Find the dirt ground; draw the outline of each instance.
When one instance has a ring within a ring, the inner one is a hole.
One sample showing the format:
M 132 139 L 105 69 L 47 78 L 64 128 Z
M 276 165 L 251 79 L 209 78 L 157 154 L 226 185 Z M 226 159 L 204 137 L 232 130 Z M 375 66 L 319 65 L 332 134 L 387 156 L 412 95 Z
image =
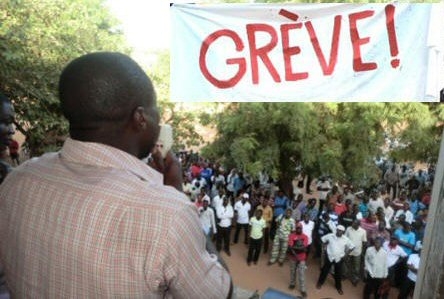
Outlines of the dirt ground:
M 231 245 L 231 256 L 227 256 L 224 252 L 220 253 L 228 265 L 233 279 L 234 285 L 250 291 L 258 290 L 261 295 L 268 288 L 273 288 L 286 293 L 296 296 L 301 296 L 297 288 L 293 290 L 288 289 L 290 270 L 288 261 L 287 260 L 281 268 L 277 263 L 270 266 L 267 265 L 269 253 L 265 254 L 261 253 L 261 256 L 257 265 L 252 264 L 248 267 L 246 260 L 248 248 L 242 242 L 235 245 Z M 316 290 L 316 284 L 320 271 L 319 264 L 319 260 L 309 257 L 307 264 L 308 268 L 306 272 L 306 283 L 308 299 L 337 299 L 341 298 L 348 299 L 358 299 L 362 298 L 364 284 L 361 282 L 356 286 L 352 285 L 349 280 L 342 281 L 344 294 L 339 295 L 334 286 L 334 279 L 330 274 L 325 283 L 320 290 Z M 395 299 L 398 293 L 397 289 L 390 290 L 390 298 Z M 241 240 L 243 236 L 241 231 Z
M 257 265 L 247 266 L 246 260 L 248 247 L 242 243 L 231 246 L 231 256 L 227 256 L 223 251 L 222 256 L 227 263 L 233 278 L 234 285 L 241 287 L 241 288 L 253 291 L 258 290 L 259 294 L 263 294 L 266 289 L 270 287 L 292 295 L 301 296 L 297 288 L 293 290 L 288 289 L 290 269 L 287 260 L 281 268 L 277 263 L 270 266 L 267 265 L 269 254 L 262 254 Z M 339 295 L 334 286 L 334 281 L 332 275 L 327 279 L 321 290 L 317 290 L 315 286 L 320 271 L 318 260 L 309 259 L 307 263 L 308 268 L 306 272 L 306 283 L 308 298 L 318 299 L 325 298 L 348 298 L 353 299 L 362 298 L 362 283 L 355 287 L 348 281 L 343 281 L 343 285 L 344 295 Z
M 287 260 L 281 268 L 277 263 L 270 266 L 267 265 L 270 251 L 265 255 L 262 251 L 259 261 L 257 265 L 252 264 L 249 267 L 246 262 L 248 248 L 244 243 L 239 243 L 235 245 L 231 245 L 231 256 L 227 256 L 223 251 L 221 253 L 222 257 L 226 262 L 229 267 L 233 279 L 234 285 L 247 290 L 253 291 L 258 290 L 260 295 L 269 288 L 273 288 L 286 293 L 296 296 L 300 296 L 297 285 L 295 289 L 291 290 L 288 288 L 289 282 L 290 268 Z M 308 299 L 358 299 L 363 298 L 363 289 L 364 285 L 361 281 L 357 286 L 353 286 L 349 280 L 344 280 L 342 283 L 344 294 L 339 295 L 334 285 L 334 277 L 330 275 L 320 290 L 316 289 L 316 283 L 320 272 L 319 259 L 312 259 L 313 253 L 313 249 L 307 261 L 306 280 Z M 398 294 L 398 289 L 392 288 L 389 299 L 396 299 Z M 318 198 L 317 191 L 312 194 L 304 194 L 305 201 L 310 197 Z M 243 233 L 241 230 L 240 240 L 243 240 Z M 313 184 L 311 190 L 316 190 Z M 269 244 L 271 249 L 272 242 Z

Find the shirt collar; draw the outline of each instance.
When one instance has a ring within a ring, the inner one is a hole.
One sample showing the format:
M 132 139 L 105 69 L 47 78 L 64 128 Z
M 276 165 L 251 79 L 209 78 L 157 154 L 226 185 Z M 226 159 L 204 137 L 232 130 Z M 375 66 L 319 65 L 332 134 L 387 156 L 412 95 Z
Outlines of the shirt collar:
M 145 181 L 154 181 L 157 183 L 163 183 L 163 176 L 158 172 L 144 163 L 136 157 L 132 155 L 114 147 L 99 143 L 78 141 L 71 138 L 67 138 L 60 152 L 61 158 L 77 163 L 91 166 L 107 168 L 115 168 L 128 171 L 141 179 Z

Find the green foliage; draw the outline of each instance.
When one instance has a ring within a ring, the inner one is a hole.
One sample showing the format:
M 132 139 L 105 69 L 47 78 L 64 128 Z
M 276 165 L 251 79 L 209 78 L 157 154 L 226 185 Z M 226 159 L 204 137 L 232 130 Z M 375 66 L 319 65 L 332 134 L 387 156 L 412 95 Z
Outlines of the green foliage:
M 444 108 L 442 104 L 438 103 L 421 104 L 404 103 L 394 106 L 390 106 L 386 109 L 392 114 L 396 114 L 402 121 L 398 121 L 398 125 L 394 126 L 390 133 L 398 139 L 399 146 L 392 151 L 391 156 L 400 161 L 416 161 L 432 163 L 436 163 L 438 158 L 441 138 L 442 136 L 444 120 Z
M 88 52 L 99 51 L 113 51 L 128 52 L 122 34 L 116 29 L 117 21 L 111 17 L 102 0 L 83 1 L 79 0 L 53 0 L 49 1 L 15 0 L 0 1 L 0 89 L 13 100 L 17 114 L 17 127 L 26 137 L 26 143 L 30 150 L 31 155 L 39 155 L 49 148 L 59 145 L 67 134 L 67 125 L 60 112 L 57 96 L 58 77 L 64 65 L 72 59 Z
M 374 158 L 383 154 L 385 143 L 385 134 L 391 134 L 393 139 L 398 137 L 400 144 L 407 144 L 388 153 L 401 161 L 426 161 L 436 158 L 438 153 L 444 115 L 442 106 L 434 104 L 408 103 L 385 104 L 380 103 L 233 103 L 217 116 L 218 136 L 214 143 L 204 148 L 202 152 L 204 156 L 224 163 L 228 168 L 236 167 L 248 172 L 254 176 L 264 169 L 284 186 L 295 176 L 297 166 L 301 166 L 313 175 L 328 174 L 341 181 L 349 181 L 355 185 L 366 187 L 374 184 L 380 179 L 380 173 L 374 162 Z
M 171 102 L 169 97 L 170 59 L 168 51 L 161 51 L 157 53 L 157 60 L 153 67 L 147 71 L 152 80 L 157 92 L 158 103 L 163 122 L 172 125 L 173 129 L 175 142 L 174 146 L 174 150 L 178 150 L 201 145 L 203 141 L 202 136 L 195 130 L 199 123 L 199 118 L 204 125 L 209 125 L 211 122 L 211 114 L 206 112 L 216 105 L 209 104 L 183 103 L 177 103 Z

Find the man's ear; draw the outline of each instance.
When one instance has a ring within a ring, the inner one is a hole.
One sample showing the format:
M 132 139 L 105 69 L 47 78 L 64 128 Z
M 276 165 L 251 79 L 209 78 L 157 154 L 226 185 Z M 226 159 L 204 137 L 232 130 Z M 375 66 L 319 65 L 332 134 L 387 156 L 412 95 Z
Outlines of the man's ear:
M 147 123 L 147 114 L 144 107 L 140 106 L 139 106 L 135 109 L 134 110 L 132 116 L 132 122 L 133 126 L 137 131 L 141 131 L 146 129 L 148 124 Z

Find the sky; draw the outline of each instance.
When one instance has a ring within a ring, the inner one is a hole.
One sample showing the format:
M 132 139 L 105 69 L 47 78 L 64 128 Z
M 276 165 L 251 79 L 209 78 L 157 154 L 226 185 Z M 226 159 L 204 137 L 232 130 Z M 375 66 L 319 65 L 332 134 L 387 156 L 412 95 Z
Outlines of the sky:
M 170 44 L 170 24 L 169 5 L 170 1 L 162 0 L 108 0 L 107 3 L 111 12 L 121 23 L 122 29 L 129 45 L 133 48 L 131 55 L 138 63 L 147 68 L 156 62 L 157 58 L 156 51 L 163 50 L 169 50 Z
M 169 49 L 170 28 L 169 5 L 169 1 L 163 0 L 109 0 L 108 3 L 112 13 L 121 21 L 124 32 L 130 45 L 139 51 L 148 50 Z

